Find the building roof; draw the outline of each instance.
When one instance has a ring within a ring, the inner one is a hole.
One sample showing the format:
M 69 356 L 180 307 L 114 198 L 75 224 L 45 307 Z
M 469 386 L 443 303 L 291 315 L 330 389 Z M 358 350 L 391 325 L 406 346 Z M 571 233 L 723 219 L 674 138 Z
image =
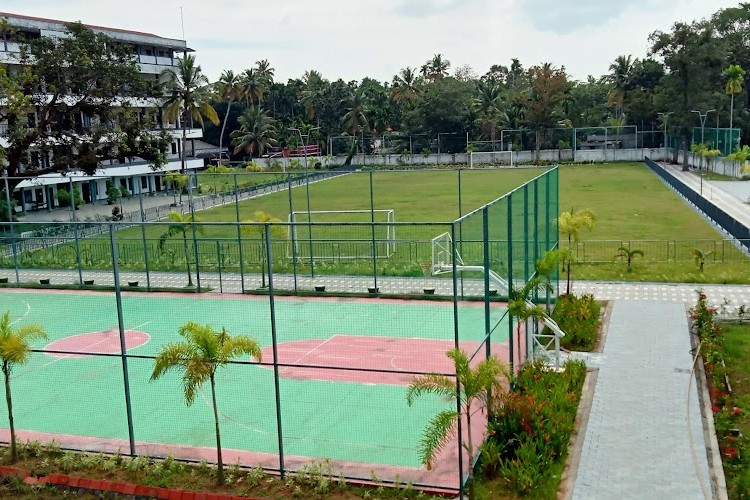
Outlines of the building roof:
M 160 45 L 184 51 L 192 52 L 193 49 L 188 48 L 185 40 L 173 39 L 149 33 L 119 28 L 105 27 L 103 26 L 81 23 L 85 26 L 96 31 L 100 31 L 105 33 L 129 35 L 157 39 Z M 43 23 L 55 25 L 59 25 L 63 27 L 72 21 L 66 21 L 5 12 L 0 12 L 0 18 L 7 18 L 11 25 L 15 25 L 13 19 L 28 21 L 31 23 Z M 27 25 L 22 25 L 22 27 L 34 27 Z
M 154 171 L 151 165 L 147 163 L 126 165 L 124 166 L 113 166 L 97 169 L 94 175 L 88 175 L 79 171 L 70 172 L 65 175 L 58 173 L 50 173 L 23 180 L 15 187 L 14 192 L 24 188 L 33 188 L 51 185 L 56 185 L 66 183 L 72 178 L 74 182 L 93 180 L 100 178 L 126 177 L 152 174 L 162 172 L 179 171 L 181 166 L 180 162 L 171 162 L 163 166 L 160 170 Z M 191 170 L 195 167 L 187 167 Z

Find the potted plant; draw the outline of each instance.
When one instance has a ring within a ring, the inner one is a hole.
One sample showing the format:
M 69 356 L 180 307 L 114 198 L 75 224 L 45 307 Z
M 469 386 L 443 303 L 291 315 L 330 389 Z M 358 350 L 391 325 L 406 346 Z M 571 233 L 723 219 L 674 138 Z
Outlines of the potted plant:
M 94 285 L 94 281 L 96 280 L 90 279 L 89 280 L 85 280 L 83 281 L 84 285 L 89 286 Z
M 6 277 L 0 277 L 0 284 L 4 284 L 8 283 L 9 279 Z
M 379 289 L 380 288 L 372 286 L 374 287 L 368 287 L 368 292 L 371 294 L 375 294 L 379 293 Z
M 138 287 L 139 285 L 139 281 L 128 281 L 128 286 L 131 287 Z
M 324 286 L 326 285 L 314 285 L 314 288 L 316 292 L 324 292 L 326 287 Z
M 48 278 L 44 279 L 40 279 L 39 282 L 39 283 L 43 285 L 47 285 L 50 284 L 50 279 Z

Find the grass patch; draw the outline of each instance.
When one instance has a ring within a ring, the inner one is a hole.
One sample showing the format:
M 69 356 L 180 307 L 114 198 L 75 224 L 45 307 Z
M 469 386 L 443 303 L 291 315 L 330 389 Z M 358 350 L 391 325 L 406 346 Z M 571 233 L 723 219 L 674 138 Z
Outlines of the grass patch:
M 691 239 L 724 239 L 721 235 L 706 221 L 685 204 L 683 200 L 670 190 L 642 163 L 616 163 L 618 164 L 570 165 L 560 167 L 560 211 L 587 207 L 597 215 L 596 227 L 583 235 L 586 240 L 682 240 L 687 236 Z
M 573 272 L 575 280 L 590 280 L 642 282 L 708 283 L 729 284 L 750 284 L 750 266 L 748 262 L 706 263 L 704 271 L 700 272 L 693 262 L 665 262 L 639 261 L 634 264 L 632 272 L 628 273 L 624 263 L 578 264 L 573 266 Z

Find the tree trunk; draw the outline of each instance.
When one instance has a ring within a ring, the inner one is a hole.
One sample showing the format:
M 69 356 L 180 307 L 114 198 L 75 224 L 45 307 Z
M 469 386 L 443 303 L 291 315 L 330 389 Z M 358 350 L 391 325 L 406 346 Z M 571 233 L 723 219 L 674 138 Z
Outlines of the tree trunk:
M 189 251 L 188 247 L 186 233 L 184 229 L 182 233 L 183 237 L 184 252 L 186 259 L 186 263 L 188 279 L 188 287 L 193 286 L 192 279 L 191 270 L 189 260 Z
M 11 441 L 11 463 L 16 463 L 18 460 L 18 456 L 14 423 L 12 405 L 12 399 L 10 385 L 10 369 L 8 361 L 4 361 L 2 369 L 4 377 L 6 397 L 6 401 L 8 413 L 9 426 Z
M 730 144 L 732 140 L 732 135 L 731 133 L 733 125 L 733 118 L 734 98 L 734 93 L 731 94 L 730 115 Z M 717 133 L 718 135 L 718 131 L 717 129 Z
M 568 245 L 569 253 L 567 261 L 567 271 L 566 269 L 567 276 L 566 291 L 566 295 L 570 295 L 571 275 L 571 265 L 572 257 L 571 238 L 572 237 L 568 236 Z
M 352 147 L 343 165 L 343 166 L 347 166 L 352 164 L 351 163 L 353 157 L 356 153 L 357 149 L 357 136 L 354 136 L 354 139 Z
M 221 158 L 223 143 L 223 139 L 230 111 L 232 101 L 229 99 L 227 109 L 222 127 L 219 140 L 219 158 L 217 162 L 217 166 L 221 164 Z
M 471 431 L 471 409 L 470 402 L 467 400 L 466 409 L 466 419 L 467 441 L 467 446 L 468 474 L 468 486 L 469 484 L 468 494 L 469 500 L 473 500 L 475 496 L 474 476 L 473 471 L 474 460 L 472 436 Z
M 181 150 L 181 168 L 180 173 L 184 174 L 186 167 L 186 153 L 185 148 L 186 142 L 187 112 L 186 108 L 183 113 L 182 120 L 182 127 Z
M 220 433 L 220 428 L 217 403 L 216 399 L 215 382 L 214 374 L 212 373 L 210 377 L 212 396 L 212 402 L 214 415 L 217 453 L 217 481 L 221 486 L 224 482 L 224 476 L 222 452 Z
M 537 129 L 535 133 L 535 157 L 536 161 L 540 160 L 541 141 L 542 131 L 538 129 Z

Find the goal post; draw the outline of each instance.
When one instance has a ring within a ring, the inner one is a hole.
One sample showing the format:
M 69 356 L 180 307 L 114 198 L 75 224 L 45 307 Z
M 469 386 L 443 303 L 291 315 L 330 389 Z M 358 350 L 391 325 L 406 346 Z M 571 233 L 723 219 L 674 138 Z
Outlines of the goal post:
M 469 153 L 469 168 L 483 168 L 501 166 L 514 166 L 514 152 L 512 150 L 508 151 L 478 152 L 473 151 Z
M 287 252 L 287 258 L 309 259 L 321 261 L 346 260 L 372 258 L 374 252 L 378 258 L 390 258 L 396 251 L 396 236 L 395 213 L 393 209 L 369 210 L 295 211 L 289 214 L 288 220 L 289 224 Z

